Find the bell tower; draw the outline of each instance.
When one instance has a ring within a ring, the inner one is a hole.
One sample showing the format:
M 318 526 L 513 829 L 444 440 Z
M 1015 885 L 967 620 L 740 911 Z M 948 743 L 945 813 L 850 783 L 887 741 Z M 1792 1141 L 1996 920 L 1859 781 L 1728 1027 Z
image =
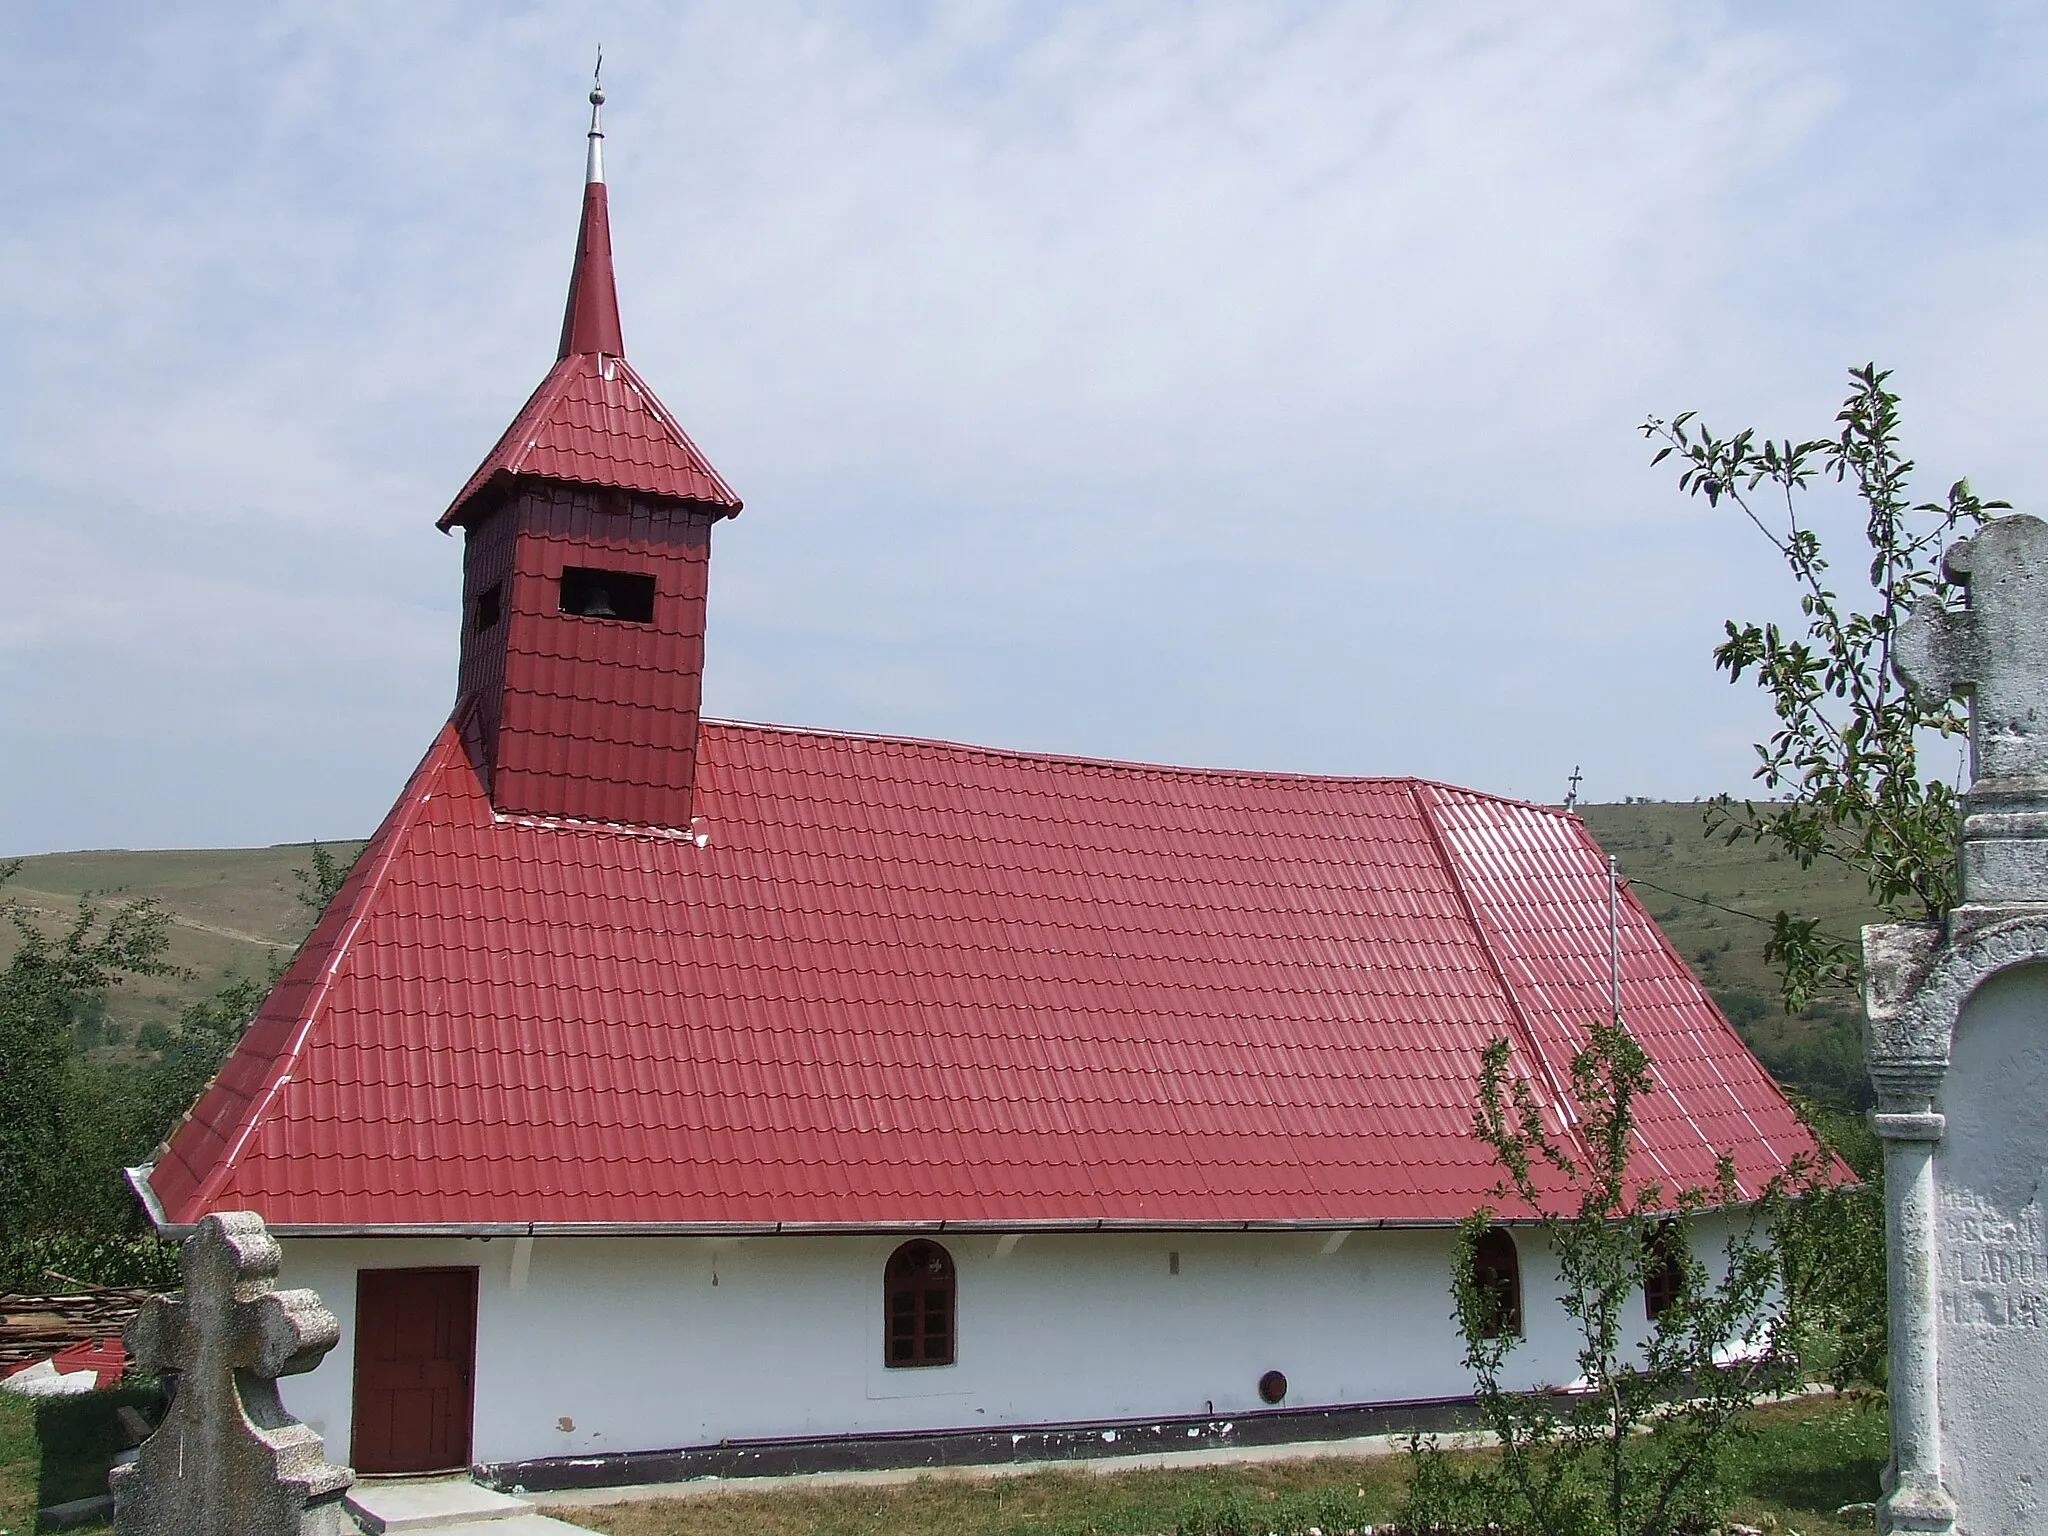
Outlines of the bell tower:
M 711 526 L 743 505 L 623 356 L 602 156 L 601 87 L 594 87 L 584 198 L 557 362 L 438 523 L 442 530 L 464 529 L 465 551 L 458 721 L 495 810 L 504 814 L 683 829 L 689 826 L 698 734 Z

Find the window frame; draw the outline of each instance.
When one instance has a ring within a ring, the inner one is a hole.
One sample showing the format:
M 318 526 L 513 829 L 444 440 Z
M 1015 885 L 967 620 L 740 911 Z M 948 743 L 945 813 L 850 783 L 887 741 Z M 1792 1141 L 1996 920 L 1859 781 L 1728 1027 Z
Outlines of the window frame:
M 478 594 L 473 607 L 472 632 L 476 634 L 484 634 L 495 628 L 503 619 L 503 605 L 504 585 L 502 581 L 492 585 Z
M 1518 1247 L 1511 1232 L 1504 1226 L 1494 1226 L 1487 1229 L 1474 1244 L 1471 1259 L 1473 1284 L 1482 1296 L 1490 1294 L 1500 1298 L 1496 1311 L 1496 1322 L 1482 1336 L 1488 1338 L 1507 1336 L 1526 1338 L 1522 1280 Z M 1501 1263 L 1504 1252 L 1506 1263 Z
M 564 565 L 556 579 L 556 608 L 562 616 L 641 626 L 654 626 L 659 599 L 658 582 L 654 572 L 621 569 Z M 602 593 L 609 612 L 600 614 L 587 611 L 592 597 Z
M 1668 1221 L 1657 1224 L 1644 1243 L 1645 1266 L 1643 1280 L 1643 1292 L 1646 1320 L 1654 1322 L 1681 1300 L 1686 1290 L 1688 1277 L 1683 1245 L 1676 1224 Z
M 958 1287 L 957 1267 L 950 1252 L 941 1244 L 923 1237 L 904 1241 L 891 1252 L 884 1268 L 882 1350 L 884 1368 L 891 1370 L 912 1370 L 951 1366 L 957 1363 Z

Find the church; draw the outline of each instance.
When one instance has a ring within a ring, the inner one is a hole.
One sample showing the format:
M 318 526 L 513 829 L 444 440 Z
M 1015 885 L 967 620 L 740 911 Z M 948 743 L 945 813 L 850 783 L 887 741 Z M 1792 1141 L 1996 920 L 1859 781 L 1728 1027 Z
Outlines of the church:
M 363 1474 L 466 1468 L 529 1489 L 826 1466 L 917 1465 L 1347 1434 L 1426 1423 L 1468 1392 L 1448 1284 L 1455 1224 L 1494 1199 L 1499 1172 L 1470 1132 L 1479 1053 L 1495 1037 L 1566 1136 L 1570 1059 L 1611 1004 L 1608 864 L 1575 816 L 1428 781 L 1189 769 L 700 717 L 713 532 L 743 504 L 626 359 L 615 286 L 597 112 L 557 362 L 438 521 L 466 541 L 454 708 L 294 964 L 191 1112 L 132 1181 L 158 1232 L 175 1239 L 213 1210 L 255 1210 L 284 1246 L 283 1284 L 313 1286 L 342 1321 L 342 1341 L 315 1371 L 284 1383 L 288 1406 Z M 1710 1183 L 1723 1149 L 1751 1194 L 1814 1143 L 1641 906 L 1620 895 L 1619 1001 L 1656 1074 L 1642 1111 L 1636 1171 L 1671 1188 Z M 1575 1340 L 1542 1245 L 1509 1208 L 1484 1247 L 1527 1343 L 1513 1358 L 1529 1384 L 1570 1380 Z M 1710 1264 L 1738 1213 L 1702 1219 L 1695 1239 Z

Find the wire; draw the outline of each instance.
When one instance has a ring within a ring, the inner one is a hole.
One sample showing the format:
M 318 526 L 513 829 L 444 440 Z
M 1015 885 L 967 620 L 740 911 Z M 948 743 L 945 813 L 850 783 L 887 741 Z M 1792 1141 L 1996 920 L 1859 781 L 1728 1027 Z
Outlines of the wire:
M 1744 919 L 1775 929 L 1776 919 L 1724 905 L 1704 897 L 1687 894 L 1638 877 L 1623 877 L 1630 884 Z M 1841 943 L 1852 942 L 1828 930 L 1815 930 L 1819 935 Z

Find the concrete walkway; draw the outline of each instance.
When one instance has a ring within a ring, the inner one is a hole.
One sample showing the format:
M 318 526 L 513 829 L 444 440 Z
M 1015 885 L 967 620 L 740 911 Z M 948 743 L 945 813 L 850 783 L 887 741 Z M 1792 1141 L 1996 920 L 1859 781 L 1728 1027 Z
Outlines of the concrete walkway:
M 580 1529 L 535 1513 L 532 1501 L 483 1488 L 464 1476 L 404 1481 L 360 1480 L 347 1495 L 347 1507 L 359 1525 L 374 1536 L 397 1536 L 401 1533 L 429 1533 L 433 1536 L 562 1536 Z
M 837 1472 L 750 1478 L 701 1478 L 680 1482 L 522 1494 L 539 1507 L 566 1509 L 652 1501 L 840 1488 L 889 1488 L 922 1480 L 975 1480 L 1022 1477 L 1048 1471 L 1101 1475 L 1143 1470 L 1175 1470 L 1323 1458 L 1369 1459 L 1404 1453 L 1409 1436 L 1388 1434 L 1336 1440 L 1049 1461 Z M 1491 1436 L 1475 1432 L 1430 1437 L 1448 1449 L 1474 1448 L 1491 1442 Z

